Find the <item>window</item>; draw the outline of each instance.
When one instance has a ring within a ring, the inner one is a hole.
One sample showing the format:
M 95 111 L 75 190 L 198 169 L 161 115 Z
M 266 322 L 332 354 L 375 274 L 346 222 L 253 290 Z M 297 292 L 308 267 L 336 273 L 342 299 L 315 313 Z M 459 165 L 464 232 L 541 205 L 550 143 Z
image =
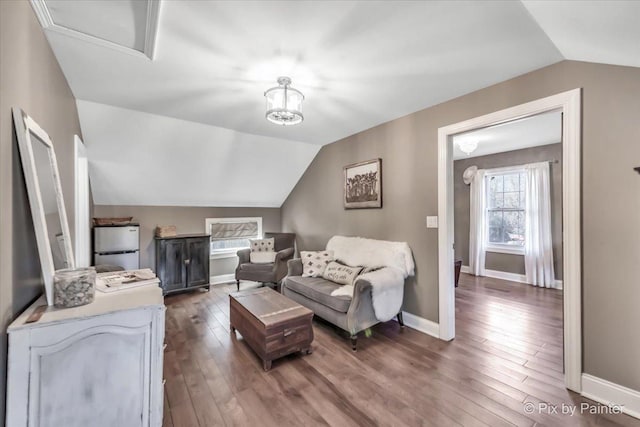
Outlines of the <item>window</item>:
M 206 233 L 211 234 L 211 258 L 221 258 L 234 256 L 238 250 L 250 247 L 250 239 L 258 239 L 262 237 L 262 217 L 251 217 L 247 218 L 206 218 L 205 224 Z
M 516 253 L 520 254 L 524 253 L 525 233 L 525 202 L 526 174 L 523 170 L 519 169 L 492 173 L 490 170 L 487 174 L 486 178 L 487 199 L 486 203 L 487 209 L 487 250 L 494 252 Z

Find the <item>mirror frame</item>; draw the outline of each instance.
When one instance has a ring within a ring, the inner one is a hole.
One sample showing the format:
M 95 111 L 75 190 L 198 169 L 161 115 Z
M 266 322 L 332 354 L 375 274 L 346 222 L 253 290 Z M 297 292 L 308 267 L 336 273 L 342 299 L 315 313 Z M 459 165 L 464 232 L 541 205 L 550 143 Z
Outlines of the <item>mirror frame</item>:
M 75 268 L 71 239 L 65 207 L 61 183 L 54 147 L 49 135 L 28 115 L 18 108 L 13 107 L 13 115 L 23 169 L 37 242 L 45 288 L 45 293 L 48 305 L 53 305 L 53 279 L 55 271 L 51 244 L 48 233 L 44 207 L 37 175 L 31 135 L 32 133 L 45 144 L 49 154 L 53 176 L 57 204 L 61 225 L 67 268 Z

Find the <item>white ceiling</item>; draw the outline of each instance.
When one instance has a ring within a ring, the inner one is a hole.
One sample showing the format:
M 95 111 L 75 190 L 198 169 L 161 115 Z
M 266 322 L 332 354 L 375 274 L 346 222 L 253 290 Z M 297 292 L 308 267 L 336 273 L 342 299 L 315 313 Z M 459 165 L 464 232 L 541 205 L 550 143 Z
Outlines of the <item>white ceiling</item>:
M 376 125 L 455 97 L 561 60 L 561 55 L 520 2 L 515 1 L 427 1 L 337 2 L 269 1 L 247 2 L 215 1 L 163 1 L 161 9 L 154 61 L 133 58 L 59 34 L 48 35 L 76 98 L 262 135 L 320 144 L 327 144 Z M 305 122 L 299 126 L 282 128 L 264 120 L 264 90 L 274 86 L 279 75 L 287 75 L 305 95 Z
M 568 58 L 637 66 L 640 26 L 636 25 L 640 2 L 424 1 L 297 1 L 240 1 L 162 1 L 153 61 L 46 29 L 47 37 L 77 99 L 147 113 L 198 133 L 206 124 L 213 135 L 222 128 L 250 136 L 256 144 L 276 138 L 282 146 L 310 143 L 324 145 L 393 119 Z M 294 85 L 305 94 L 305 123 L 292 127 L 279 127 L 264 120 L 264 90 L 275 85 L 279 75 L 291 76 Z M 95 142 L 114 125 L 101 123 L 98 116 L 92 121 L 80 114 L 86 145 L 102 144 L 104 149 L 93 150 L 91 156 L 109 156 L 106 142 Z M 280 188 L 269 188 L 266 193 L 245 193 L 238 181 L 229 180 L 226 184 L 234 194 L 246 194 L 246 199 L 233 201 L 245 205 L 283 200 Z M 140 204 L 133 195 L 141 194 L 131 174 L 127 189 L 104 188 L 95 192 L 97 199 Z M 74 21 L 100 15 L 114 7 L 110 0 L 95 0 L 90 7 L 73 10 Z M 157 166 L 145 176 L 163 180 L 172 158 L 156 149 L 153 159 Z M 224 191 L 199 186 L 208 195 L 200 200 L 213 206 L 231 202 Z M 153 196 L 161 204 L 185 204 L 184 195 L 167 192 Z M 227 158 L 219 167 L 231 174 L 244 163 L 242 157 Z M 151 146 L 157 142 L 141 133 L 127 139 L 133 145 Z M 100 22 L 105 28 L 112 24 L 111 33 L 126 23 L 113 16 Z M 183 156 L 184 163 L 200 164 L 198 152 Z M 114 182 L 118 180 L 116 168 L 102 170 Z M 164 141 L 158 145 L 172 153 L 174 141 Z M 294 169 L 305 170 L 306 156 L 301 158 Z M 122 0 L 120 7 L 135 7 L 134 0 Z M 90 157 L 94 165 L 106 162 L 106 158 Z M 296 181 L 287 182 L 285 188 L 292 188 Z M 194 184 L 186 180 L 179 188 Z M 48 4 L 51 0 L 31 0 Z
M 238 207 L 243 206 L 280 207 L 319 150 L 321 146 L 267 137 L 263 137 L 167 117 L 84 101 L 77 101 L 78 109 L 84 138 L 90 163 L 90 177 L 94 202 L 99 205 L 202 206 Z
M 453 137 L 453 154 L 454 160 L 463 159 L 510 151 L 532 147 L 562 142 L 562 115 L 560 111 L 554 111 L 533 116 L 481 129 L 459 134 Z M 461 151 L 457 145 L 466 140 L 477 141 L 478 145 L 477 149 L 468 155 Z
M 640 67 L 640 1 L 634 0 L 629 1 L 559 0 L 552 1 L 524 0 L 524 5 L 566 59 Z

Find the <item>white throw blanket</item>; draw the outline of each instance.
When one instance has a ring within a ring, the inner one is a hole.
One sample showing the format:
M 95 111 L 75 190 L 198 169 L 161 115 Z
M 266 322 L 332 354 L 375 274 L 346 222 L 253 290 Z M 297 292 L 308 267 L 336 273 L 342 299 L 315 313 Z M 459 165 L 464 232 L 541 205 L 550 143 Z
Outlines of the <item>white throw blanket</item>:
M 390 320 L 399 312 L 403 302 L 404 286 L 405 278 L 414 275 L 415 266 L 409 245 L 405 242 L 393 242 L 355 237 L 335 236 L 329 240 L 326 249 L 334 251 L 334 256 L 338 261 L 351 266 L 361 266 L 381 269 L 363 274 L 355 280 L 368 280 L 372 286 L 372 299 L 374 311 L 377 319 L 382 322 Z M 331 293 L 335 296 L 340 295 L 353 296 L 354 286 L 342 286 Z

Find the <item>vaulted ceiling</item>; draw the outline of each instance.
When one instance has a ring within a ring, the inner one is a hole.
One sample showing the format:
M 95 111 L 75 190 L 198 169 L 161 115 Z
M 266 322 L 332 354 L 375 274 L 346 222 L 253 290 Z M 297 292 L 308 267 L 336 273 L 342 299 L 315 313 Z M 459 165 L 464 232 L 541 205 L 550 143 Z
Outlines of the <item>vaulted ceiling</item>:
M 97 203 L 229 206 L 280 206 L 322 145 L 407 114 L 565 59 L 640 66 L 640 2 L 590 1 L 423 1 L 329 2 L 125 1 L 66 2 L 57 0 L 31 0 L 78 102 L 81 124 L 90 159 L 92 185 Z M 279 75 L 291 76 L 294 86 L 305 94 L 304 123 L 294 127 L 279 127 L 264 120 L 264 90 L 273 86 Z M 124 148 L 136 153 L 138 160 L 129 162 L 122 158 Z M 162 191 L 147 182 L 165 182 Z M 184 170 L 174 168 L 177 155 Z

